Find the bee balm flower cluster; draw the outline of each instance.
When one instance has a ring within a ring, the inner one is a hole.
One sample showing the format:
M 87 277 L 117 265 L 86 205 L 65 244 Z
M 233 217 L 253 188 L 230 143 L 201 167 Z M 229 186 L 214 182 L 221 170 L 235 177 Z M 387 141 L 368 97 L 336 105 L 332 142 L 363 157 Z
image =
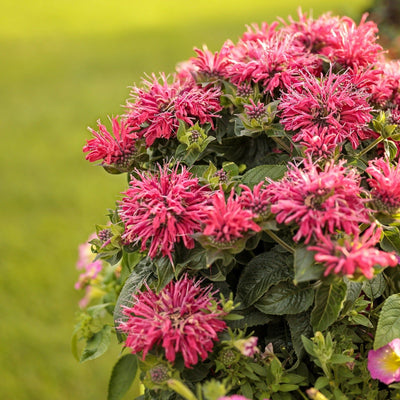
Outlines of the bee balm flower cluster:
M 87 290 L 73 339 L 75 355 L 83 362 L 104 354 L 113 332 L 127 350 L 114 367 L 109 386 L 109 398 L 121 398 L 138 374 L 141 383 L 142 399 L 189 400 L 246 399 L 316 399 L 393 398 L 400 393 L 400 361 L 397 349 L 400 338 L 400 269 L 400 176 L 399 172 L 400 128 L 400 62 L 387 60 L 377 40 L 378 27 L 364 15 L 360 22 L 327 14 L 315 19 L 299 12 L 298 19 L 249 26 L 236 43 L 227 40 L 218 52 L 195 48 L 195 56 L 178 66 L 174 75 L 154 74 L 132 89 L 121 116 L 110 118 L 110 128 L 99 121 L 83 149 L 87 160 L 101 165 L 108 173 L 127 173 L 128 183 L 105 225 L 98 225 L 90 241 L 93 256 L 80 261 L 79 267 L 85 270 L 75 287 Z M 79 355 L 79 339 L 86 343 Z

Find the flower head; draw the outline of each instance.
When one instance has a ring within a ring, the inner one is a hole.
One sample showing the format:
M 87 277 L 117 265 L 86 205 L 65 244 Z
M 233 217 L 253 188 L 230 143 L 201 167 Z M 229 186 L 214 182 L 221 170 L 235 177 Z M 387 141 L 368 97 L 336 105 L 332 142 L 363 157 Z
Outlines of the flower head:
M 201 222 L 205 220 L 206 214 L 205 208 L 208 203 L 208 189 L 200 186 L 197 179 L 184 167 L 178 172 L 179 164 L 172 170 L 166 164 L 162 169 L 160 165 L 158 173 L 144 173 L 137 171 L 138 178 L 132 178 L 129 189 L 124 193 L 124 197 L 120 205 L 120 216 L 125 225 L 125 231 L 122 237 L 126 243 L 136 243 L 141 242 L 141 251 L 145 251 L 149 245 L 149 256 L 153 258 L 160 254 L 167 256 L 172 260 L 172 254 L 175 243 L 182 241 L 186 248 L 194 248 L 194 241 L 191 235 L 200 229 Z
M 253 213 L 255 220 L 262 219 L 268 215 L 269 211 L 270 202 L 269 201 L 269 195 L 266 189 L 266 181 L 261 181 L 260 183 L 254 186 L 252 190 L 248 187 L 244 185 L 239 185 L 243 190 L 240 197 L 240 200 L 243 208 L 249 210 Z
M 386 345 L 376 350 L 370 350 L 368 354 L 368 369 L 373 379 L 378 379 L 382 382 L 388 385 L 394 382 L 400 382 L 400 339 L 396 338 Z
M 288 224 L 294 222 L 299 225 L 299 229 L 293 239 L 297 241 L 304 237 L 307 244 L 312 238 L 321 238 L 327 233 L 334 233 L 337 228 L 349 234 L 358 232 L 358 223 L 368 222 L 368 211 L 364 205 L 365 201 L 361 197 L 360 177 L 354 169 L 344 167 L 344 161 L 338 163 L 328 162 L 323 169 L 305 158 L 303 168 L 292 164 L 282 180 L 272 183 L 266 188 L 271 204 L 271 212 L 275 214 L 277 222 Z
M 126 168 L 131 164 L 135 150 L 135 141 L 137 137 L 133 127 L 129 126 L 126 120 L 118 121 L 118 116 L 113 118 L 112 119 L 112 134 L 108 132 L 106 127 L 98 120 L 98 132 L 90 128 L 89 129 L 95 137 L 87 141 L 87 144 L 83 147 L 83 151 L 87 153 L 86 159 L 92 162 L 100 160 L 104 160 L 101 162 L 106 165 L 113 165 L 117 167 Z
M 147 290 L 133 295 L 133 306 L 124 308 L 123 312 L 127 319 L 121 322 L 117 329 L 127 334 L 126 346 L 131 348 L 133 353 L 143 352 L 142 357 L 145 358 L 147 353 L 157 346 L 163 347 L 168 361 L 174 362 L 177 353 L 181 353 L 186 367 L 190 367 L 198 362 L 199 357 L 204 361 L 218 339 L 217 333 L 226 329 L 226 324 L 221 318 L 225 315 L 220 307 L 214 308 L 212 300 L 212 286 L 202 288 L 199 283 L 185 276 L 177 282 L 171 282 L 157 294 L 146 286 Z
M 337 75 L 330 71 L 328 75 L 319 79 L 312 75 L 304 73 L 301 80 L 288 89 L 287 93 L 283 94 L 278 108 L 281 112 L 281 122 L 286 130 L 296 132 L 292 139 L 296 142 L 301 142 L 312 152 L 321 147 L 321 141 L 326 143 L 328 150 L 347 139 L 351 142 L 354 148 L 358 147 L 360 137 L 364 136 L 364 130 L 369 122 L 373 117 L 371 113 L 372 108 L 367 101 L 367 94 L 355 86 L 354 75 L 345 74 Z M 320 138 L 320 140 L 313 142 L 314 137 Z
M 205 227 L 203 234 L 210 237 L 210 241 L 216 245 L 227 246 L 231 245 L 244 236 L 245 233 L 250 230 L 257 232 L 261 230 L 260 226 L 253 221 L 254 215 L 252 211 L 243 208 L 239 198 L 234 196 L 233 189 L 229 197 L 226 202 L 224 193 L 221 189 L 213 193 L 212 200 L 212 206 L 207 208 L 207 214 L 204 221 Z
M 358 232 L 353 238 L 347 238 L 336 240 L 321 236 L 319 244 L 313 246 L 309 246 L 308 250 L 317 251 L 314 257 L 317 262 L 325 264 L 326 268 L 324 275 L 326 276 L 332 272 L 336 274 L 349 276 L 351 277 L 362 274 L 368 279 L 372 279 L 374 275 L 374 267 L 377 266 L 385 267 L 390 266 L 394 267 L 398 265 L 397 257 L 393 254 L 378 250 L 375 246 L 380 240 L 382 230 L 377 228 L 374 233 L 375 225 L 374 223 L 360 236 Z
M 382 158 L 370 160 L 366 172 L 372 177 L 367 180 L 372 189 L 371 193 L 374 202 L 378 210 L 391 214 L 396 213 L 400 207 L 400 165 L 392 166 L 389 160 L 385 160 Z
M 198 122 L 201 124 L 210 123 L 213 127 L 213 117 L 217 117 L 216 113 L 222 109 L 219 99 L 221 93 L 219 88 L 203 88 L 197 85 L 191 80 L 182 83 L 179 79 L 175 79 L 170 85 L 167 81 L 167 77 L 163 75 L 158 79 L 154 74 L 151 80 L 143 80 L 145 89 L 134 87 L 131 92 L 132 100 L 127 105 L 129 111 L 127 118 L 131 126 L 140 127 L 138 134 L 145 137 L 147 147 L 151 146 L 157 138 L 161 138 L 168 139 L 175 136 L 179 125 L 179 121 L 183 121 L 187 124 L 191 126 Z

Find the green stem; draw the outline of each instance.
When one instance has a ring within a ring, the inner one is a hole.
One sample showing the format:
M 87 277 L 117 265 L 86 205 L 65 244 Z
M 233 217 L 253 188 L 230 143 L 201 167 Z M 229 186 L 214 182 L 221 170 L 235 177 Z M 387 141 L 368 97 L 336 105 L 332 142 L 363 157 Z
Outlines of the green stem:
M 282 140 L 275 136 L 271 136 L 274 141 L 280 146 L 289 154 L 291 154 L 291 150 L 290 147 L 285 144 Z
M 360 158 L 372 149 L 378 144 L 385 139 L 381 136 L 380 137 L 376 139 L 369 145 L 359 153 L 357 154 L 357 158 Z
M 305 394 L 299 389 L 297 389 L 297 392 L 301 395 L 303 399 L 308 400 L 309 400 L 309 398 L 305 396 Z
M 264 229 L 265 234 L 266 233 L 279 244 L 284 248 L 290 252 L 290 253 L 294 254 L 295 250 L 295 249 L 281 239 L 274 233 L 268 229 Z

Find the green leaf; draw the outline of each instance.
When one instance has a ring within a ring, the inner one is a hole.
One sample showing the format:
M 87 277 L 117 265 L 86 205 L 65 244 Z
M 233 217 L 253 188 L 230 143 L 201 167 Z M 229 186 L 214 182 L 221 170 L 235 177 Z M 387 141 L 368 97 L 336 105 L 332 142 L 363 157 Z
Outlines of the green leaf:
M 386 281 L 382 273 L 380 273 L 370 280 L 363 283 L 362 288 L 363 291 L 369 299 L 374 300 L 381 296 L 384 292 L 387 286 Z
M 314 349 L 314 345 L 313 341 L 309 339 L 303 335 L 301 335 L 301 338 L 304 348 L 308 354 L 314 357 L 317 357 L 317 354 Z
M 305 311 L 312 305 L 314 297 L 314 293 L 312 288 L 301 288 L 290 283 L 281 283 L 275 286 L 274 286 L 263 295 L 254 305 L 257 309 L 267 314 L 276 315 L 297 314 Z
M 126 319 L 126 316 L 123 315 L 123 306 L 127 306 L 131 305 L 132 299 L 132 295 L 138 291 L 142 286 L 145 282 L 150 283 L 150 278 L 154 279 L 154 273 L 155 267 L 153 263 L 150 258 L 147 257 L 140 261 L 131 274 L 127 279 L 124 285 L 116 302 L 114 313 L 114 320 L 115 326 L 118 326 L 120 322 Z M 117 329 L 117 337 L 120 342 L 124 339 Z
M 285 255 L 274 250 L 263 253 L 257 256 L 250 261 L 244 269 L 239 280 L 237 290 L 237 295 L 243 305 L 247 307 L 253 304 L 259 299 L 268 291 L 270 287 L 280 282 L 290 280 L 292 277 L 292 273 L 288 259 Z
M 394 294 L 387 298 L 384 303 L 380 314 L 376 332 L 375 336 L 374 347 L 375 350 L 379 348 L 384 346 L 396 338 L 400 338 L 400 294 Z
M 343 307 L 342 313 L 344 314 L 351 309 L 356 301 L 360 295 L 362 288 L 362 283 L 360 282 L 355 282 L 345 277 L 343 279 L 347 286 L 347 290 L 346 297 Z
M 138 363 L 136 355 L 132 354 L 126 354 L 119 359 L 115 365 L 114 365 L 109 383 L 107 400 L 119 400 L 123 398 L 123 397 L 129 389 L 136 376 L 138 368 Z
M 242 329 L 246 327 L 251 327 L 259 325 L 264 325 L 271 321 L 272 317 L 265 314 L 252 307 L 244 310 L 236 311 L 234 312 L 240 315 L 244 315 L 242 319 L 233 321 L 229 321 L 229 326 L 233 329 Z
M 158 292 L 164 288 L 174 277 L 175 273 L 174 268 L 170 261 L 167 257 L 163 257 L 156 260 L 155 259 L 155 263 L 157 270 L 157 276 L 158 280 L 156 288 L 157 293 Z
M 87 342 L 85 347 L 82 353 L 80 360 L 81 363 L 86 361 L 95 359 L 105 353 L 108 348 L 110 344 L 111 332 L 111 326 L 105 325 L 100 331 L 95 333 Z
M 347 286 L 342 280 L 339 280 L 331 284 L 323 284 L 317 289 L 314 308 L 311 314 L 311 324 L 315 332 L 318 331 L 322 331 L 328 328 L 337 318 L 343 305 L 345 298 L 346 298 Z
M 301 246 L 295 249 L 294 258 L 294 272 L 295 270 L 294 283 L 296 284 L 302 282 L 308 282 L 308 281 L 320 279 L 324 271 L 324 267 L 320 265 L 315 263 L 314 258 L 314 252 L 310 251 L 304 246 Z
M 241 182 L 251 188 L 260 182 L 265 180 L 267 177 L 275 181 L 281 179 L 284 175 L 287 170 L 287 165 L 261 165 L 251 169 L 244 174 Z
M 380 244 L 383 250 L 389 252 L 394 251 L 398 254 L 400 255 L 400 232 L 398 228 L 394 226 L 389 226 L 391 227 L 383 232 L 384 236 Z
M 289 315 L 285 316 L 289 326 L 292 341 L 295 352 L 298 360 L 300 361 L 304 353 L 304 347 L 302 339 L 301 341 L 301 336 L 308 337 L 312 335 L 312 328 L 310 322 L 310 313 L 299 313 L 301 314 Z
M 353 362 L 354 360 L 354 358 L 347 356 L 343 354 L 333 354 L 331 358 L 329 359 L 329 363 L 334 364 L 344 364 L 348 362 Z
M 132 272 L 134 268 L 139 262 L 142 258 L 143 254 L 138 251 L 133 252 L 129 253 L 124 251 L 123 254 L 121 264 L 121 282 L 123 283 Z
M 351 316 L 351 322 L 358 325 L 364 326 L 369 328 L 373 328 L 373 324 L 371 322 L 365 315 L 361 314 L 356 314 L 358 315 Z

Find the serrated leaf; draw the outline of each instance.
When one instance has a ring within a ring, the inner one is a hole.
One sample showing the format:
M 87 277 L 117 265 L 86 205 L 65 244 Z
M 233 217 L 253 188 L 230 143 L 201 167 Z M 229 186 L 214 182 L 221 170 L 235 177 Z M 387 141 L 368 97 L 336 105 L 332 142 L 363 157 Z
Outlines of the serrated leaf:
M 349 310 L 350 310 L 357 299 L 360 295 L 362 288 L 362 283 L 360 282 L 355 282 L 345 277 L 343 279 L 347 286 L 347 290 L 346 297 L 343 307 L 342 313 L 344 314 Z
M 294 283 L 296 284 L 302 282 L 308 282 L 308 281 L 320 279 L 324 271 L 324 267 L 320 265 L 315 263 L 314 256 L 314 252 L 310 251 L 304 246 L 301 246 L 295 249 L 294 258 L 294 272 L 295 270 Z
M 95 359 L 105 353 L 108 348 L 110 344 L 111 332 L 111 326 L 105 325 L 100 331 L 95 333 L 87 342 L 85 347 L 82 353 L 80 360 L 81 363 L 87 361 Z
M 381 273 L 377 275 L 372 279 L 363 283 L 362 288 L 363 291 L 369 299 L 374 300 L 381 296 L 384 292 L 387 286 L 386 281 L 382 273 Z
M 394 294 L 387 298 L 384 303 L 380 313 L 379 319 L 375 336 L 374 345 L 375 350 L 379 348 L 384 346 L 396 338 L 400 338 L 400 294 Z
M 252 305 L 266 293 L 270 287 L 280 282 L 290 280 L 292 277 L 292 271 L 288 264 L 288 260 L 286 256 L 274 250 L 260 254 L 251 260 L 244 269 L 239 280 L 236 294 L 246 308 Z
M 115 326 L 118 326 L 120 322 L 126 319 L 126 316 L 123 315 L 123 306 L 130 306 L 132 303 L 132 294 L 136 293 L 142 286 L 145 282 L 150 283 L 150 277 L 154 278 L 155 265 L 153 263 L 147 256 L 146 258 L 140 261 L 131 274 L 127 279 L 121 291 L 116 303 L 113 316 L 114 320 Z M 117 337 L 120 342 L 123 340 L 122 336 L 117 329 Z
M 137 251 L 130 253 L 124 251 L 123 254 L 121 264 L 121 282 L 123 283 L 132 272 L 136 265 L 139 263 L 143 256 L 139 251 Z
M 107 400 L 118 400 L 122 399 L 129 389 L 136 376 L 138 368 L 138 363 L 137 356 L 133 354 L 126 354 L 119 359 L 115 365 L 114 365 L 109 383 Z
M 310 322 L 310 313 L 299 313 L 301 314 L 289 315 L 285 316 L 289 326 L 292 341 L 295 352 L 298 360 L 300 361 L 304 353 L 304 347 L 302 339 L 301 341 L 301 336 L 308 337 L 312 335 L 312 328 Z
M 281 283 L 268 290 L 254 305 L 256 308 L 266 314 L 276 315 L 297 314 L 305 311 L 312 305 L 314 297 L 314 293 L 312 288 L 301 288 L 290 283 Z
M 340 280 L 331 284 L 323 284 L 317 289 L 314 308 L 311 314 L 311 324 L 315 332 L 318 331 L 322 331 L 328 328 L 338 317 L 345 299 L 347 291 L 347 285 L 341 280 Z
M 251 169 L 244 174 L 241 182 L 251 188 L 260 182 L 265 180 L 267 177 L 275 181 L 281 179 L 284 175 L 287 170 L 287 165 L 261 165 Z

